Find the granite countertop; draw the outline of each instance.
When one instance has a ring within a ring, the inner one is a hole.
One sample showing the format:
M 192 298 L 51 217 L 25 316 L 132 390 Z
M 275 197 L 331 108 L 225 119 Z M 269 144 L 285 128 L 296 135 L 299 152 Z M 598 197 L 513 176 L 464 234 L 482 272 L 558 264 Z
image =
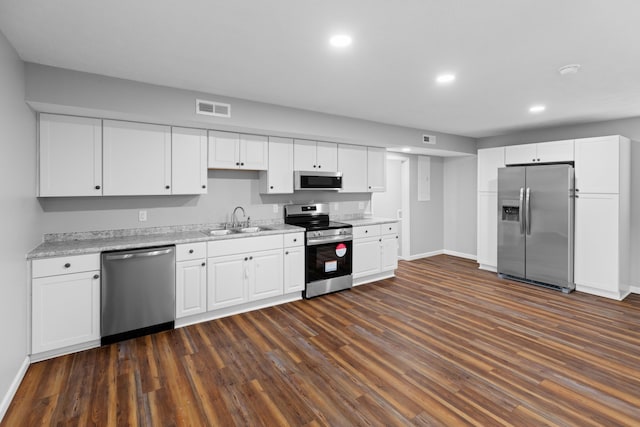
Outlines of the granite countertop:
M 211 236 L 204 233 L 205 230 L 218 227 L 202 226 L 197 229 L 185 229 L 185 227 L 170 227 L 130 230 L 120 230 L 80 233 L 69 233 L 53 235 L 45 235 L 45 241 L 27 254 L 27 259 L 33 259 L 51 257 L 97 253 L 105 251 L 132 249 L 155 246 L 224 240 L 280 234 L 285 234 L 305 231 L 305 228 L 284 224 L 269 224 L 263 226 L 269 229 L 250 233 L 236 233 L 220 236 Z
M 355 227 L 356 226 L 366 226 L 384 224 L 391 223 L 395 223 L 399 221 L 396 219 L 385 218 L 375 217 L 364 217 L 366 218 L 348 219 L 341 221 L 350 224 Z

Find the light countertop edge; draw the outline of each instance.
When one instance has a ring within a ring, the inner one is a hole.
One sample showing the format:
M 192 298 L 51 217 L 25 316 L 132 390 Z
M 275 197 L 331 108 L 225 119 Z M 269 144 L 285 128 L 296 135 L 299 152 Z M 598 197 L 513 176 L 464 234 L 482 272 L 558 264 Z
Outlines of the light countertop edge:
M 358 226 L 366 226 L 395 223 L 399 221 L 396 219 L 385 218 L 375 217 L 367 217 L 369 218 L 350 219 L 346 220 L 342 220 L 342 222 L 350 224 L 355 227 Z

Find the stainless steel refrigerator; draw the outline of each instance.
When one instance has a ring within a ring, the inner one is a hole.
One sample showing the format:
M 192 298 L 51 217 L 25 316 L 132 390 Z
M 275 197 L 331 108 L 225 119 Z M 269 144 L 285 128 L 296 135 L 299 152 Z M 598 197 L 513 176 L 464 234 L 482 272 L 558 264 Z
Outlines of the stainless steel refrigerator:
M 568 293 L 576 287 L 573 281 L 574 182 L 574 171 L 572 166 L 567 164 L 553 165 L 523 166 L 499 168 L 498 176 L 498 274 L 537 284 L 552 286 Z

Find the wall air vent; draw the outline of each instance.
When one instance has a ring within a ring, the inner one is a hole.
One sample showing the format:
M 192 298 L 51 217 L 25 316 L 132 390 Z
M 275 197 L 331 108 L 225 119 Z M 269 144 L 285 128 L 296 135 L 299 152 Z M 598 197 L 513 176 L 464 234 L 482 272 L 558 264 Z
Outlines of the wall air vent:
M 216 102 L 196 99 L 196 114 L 207 115 L 221 117 L 231 117 L 231 108 L 230 104 Z
M 436 136 L 432 135 L 423 134 L 422 138 L 422 142 L 425 144 L 430 144 L 435 145 L 436 143 Z

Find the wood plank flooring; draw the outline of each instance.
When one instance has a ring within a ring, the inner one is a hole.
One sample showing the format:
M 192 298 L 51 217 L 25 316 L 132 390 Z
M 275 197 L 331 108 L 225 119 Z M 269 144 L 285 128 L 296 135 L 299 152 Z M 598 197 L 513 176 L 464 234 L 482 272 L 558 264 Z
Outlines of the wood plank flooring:
M 580 293 L 569 294 L 498 279 L 495 274 L 479 271 L 474 262 L 444 255 L 411 262 L 401 262 L 397 277 L 340 293 L 229 317 L 32 364 L 1 425 L 8 426 L 62 425 L 141 426 L 313 426 L 500 425 L 640 426 L 640 295 L 631 295 L 622 303 Z

